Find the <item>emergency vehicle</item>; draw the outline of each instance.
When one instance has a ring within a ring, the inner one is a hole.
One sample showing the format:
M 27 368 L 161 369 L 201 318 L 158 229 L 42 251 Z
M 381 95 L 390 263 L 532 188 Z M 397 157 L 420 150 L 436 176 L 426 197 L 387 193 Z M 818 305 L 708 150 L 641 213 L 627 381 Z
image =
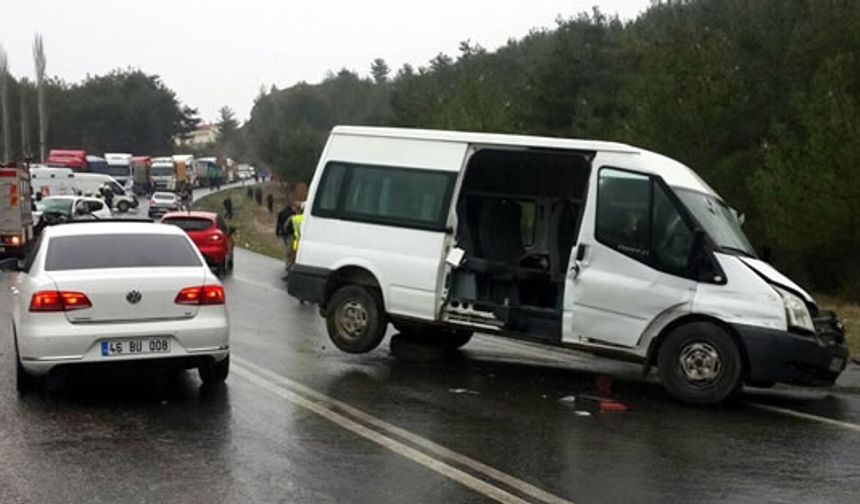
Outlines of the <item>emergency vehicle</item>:
M 32 207 L 32 200 L 29 170 L 27 165 L 19 165 L 15 162 L 4 165 L 0 164 L 0 258 L 14 256 L 24 256 L 34 238 Z

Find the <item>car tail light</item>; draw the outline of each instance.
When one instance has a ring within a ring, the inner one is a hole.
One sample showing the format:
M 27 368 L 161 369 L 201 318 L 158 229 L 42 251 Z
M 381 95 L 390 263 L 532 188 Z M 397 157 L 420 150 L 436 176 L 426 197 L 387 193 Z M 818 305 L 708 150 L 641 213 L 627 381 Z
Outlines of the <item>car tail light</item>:
M 207 241 L 213 243 L 220 243 L 224 241 L 224 239 L 223 235 L 215 233 L 217 234 L 215 234 L 210 235 L 207 239 Z
M 47 312 L 70 311 L 85 309 L 92 307 L 90 300 L 85 294 L 79 292 L 63 291 L 40 291 L 33 294 L 29 310 L 32 312 Z
M 12 234 L 10 235 L 4 235 L 0 236 L 0 241 L 3 245 L 14 246 L 21 246 L 21 236 L 17 234 Z
M 181 290 L 175 300 L 175 304 L 196 305 L 223 305 L 225 301 L 225 293 L 223 287 L 214 285 L 206 285 L 208 286 L 189 287 Z

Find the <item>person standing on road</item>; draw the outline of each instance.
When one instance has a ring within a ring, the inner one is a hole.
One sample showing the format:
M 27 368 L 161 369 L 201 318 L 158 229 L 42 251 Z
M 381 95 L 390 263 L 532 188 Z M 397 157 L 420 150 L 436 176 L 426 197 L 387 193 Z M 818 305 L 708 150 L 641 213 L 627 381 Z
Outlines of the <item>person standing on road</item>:
M 294 203 L 289 200 L 282 209 L 278 212 L 277 217 L 275 234 L 285 246 L 285 273 L 289 271 L 291 249 L 292 225 L 290 219 L 295 214 Z M 282 280 L 287 280 L 285 275 Z
M 274 203 L 274 196 L 270 193 L 268 193 L 266 197 L 267 208 L 269 213 L 273 213 Z
M 233 209 L 232 198 L 228 197 L 222 201 L 225 209 L 224 217 L 228 220 L 232 220 L 234 214 Z
M 295 263 L 297 254 L 299 248 L 301 233 L 301 225 L 303 221 L 304 202 L 300 202 L 295 210 L 296 213 L 289 218 L 287 222 L 287 227 L 291 238 L 290 245 L 288 250 L 287 273 L 289 273 Z

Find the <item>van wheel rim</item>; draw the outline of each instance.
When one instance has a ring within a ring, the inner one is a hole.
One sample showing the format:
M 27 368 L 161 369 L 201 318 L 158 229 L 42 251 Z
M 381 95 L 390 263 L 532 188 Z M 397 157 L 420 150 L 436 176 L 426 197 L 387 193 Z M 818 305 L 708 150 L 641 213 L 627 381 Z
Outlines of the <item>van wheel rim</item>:
M 359 338 L 363 333 L 368 323 L 368 315 L 367 311 L 362 304 L 356 301 L 348 301 L 342 305 L 338 311 L 337 320 L 341 335 L 351 339 Z
M 711 383 L 719 377 L 723 368 L 719 353 L 713 346 L 708 343 L 702 342 L 695 342 L 684 347 L 680 353 L 679 360 L 680 368 L 684 376 L 688 381 L 698 385 L 706 385 Z

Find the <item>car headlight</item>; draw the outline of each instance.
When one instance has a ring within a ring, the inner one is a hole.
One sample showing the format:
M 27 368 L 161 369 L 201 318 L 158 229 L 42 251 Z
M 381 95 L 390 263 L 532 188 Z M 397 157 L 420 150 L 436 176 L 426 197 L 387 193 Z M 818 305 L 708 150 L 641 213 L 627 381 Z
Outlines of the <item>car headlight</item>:
M 788 291 L 778 287 L 774 287 L 782 298 L 785 308 L 788 325 L 791 328 L 796 328 L 804 330 L 815 333 L 815 327 L 811 316 L 806 304 L 803 299 Z

